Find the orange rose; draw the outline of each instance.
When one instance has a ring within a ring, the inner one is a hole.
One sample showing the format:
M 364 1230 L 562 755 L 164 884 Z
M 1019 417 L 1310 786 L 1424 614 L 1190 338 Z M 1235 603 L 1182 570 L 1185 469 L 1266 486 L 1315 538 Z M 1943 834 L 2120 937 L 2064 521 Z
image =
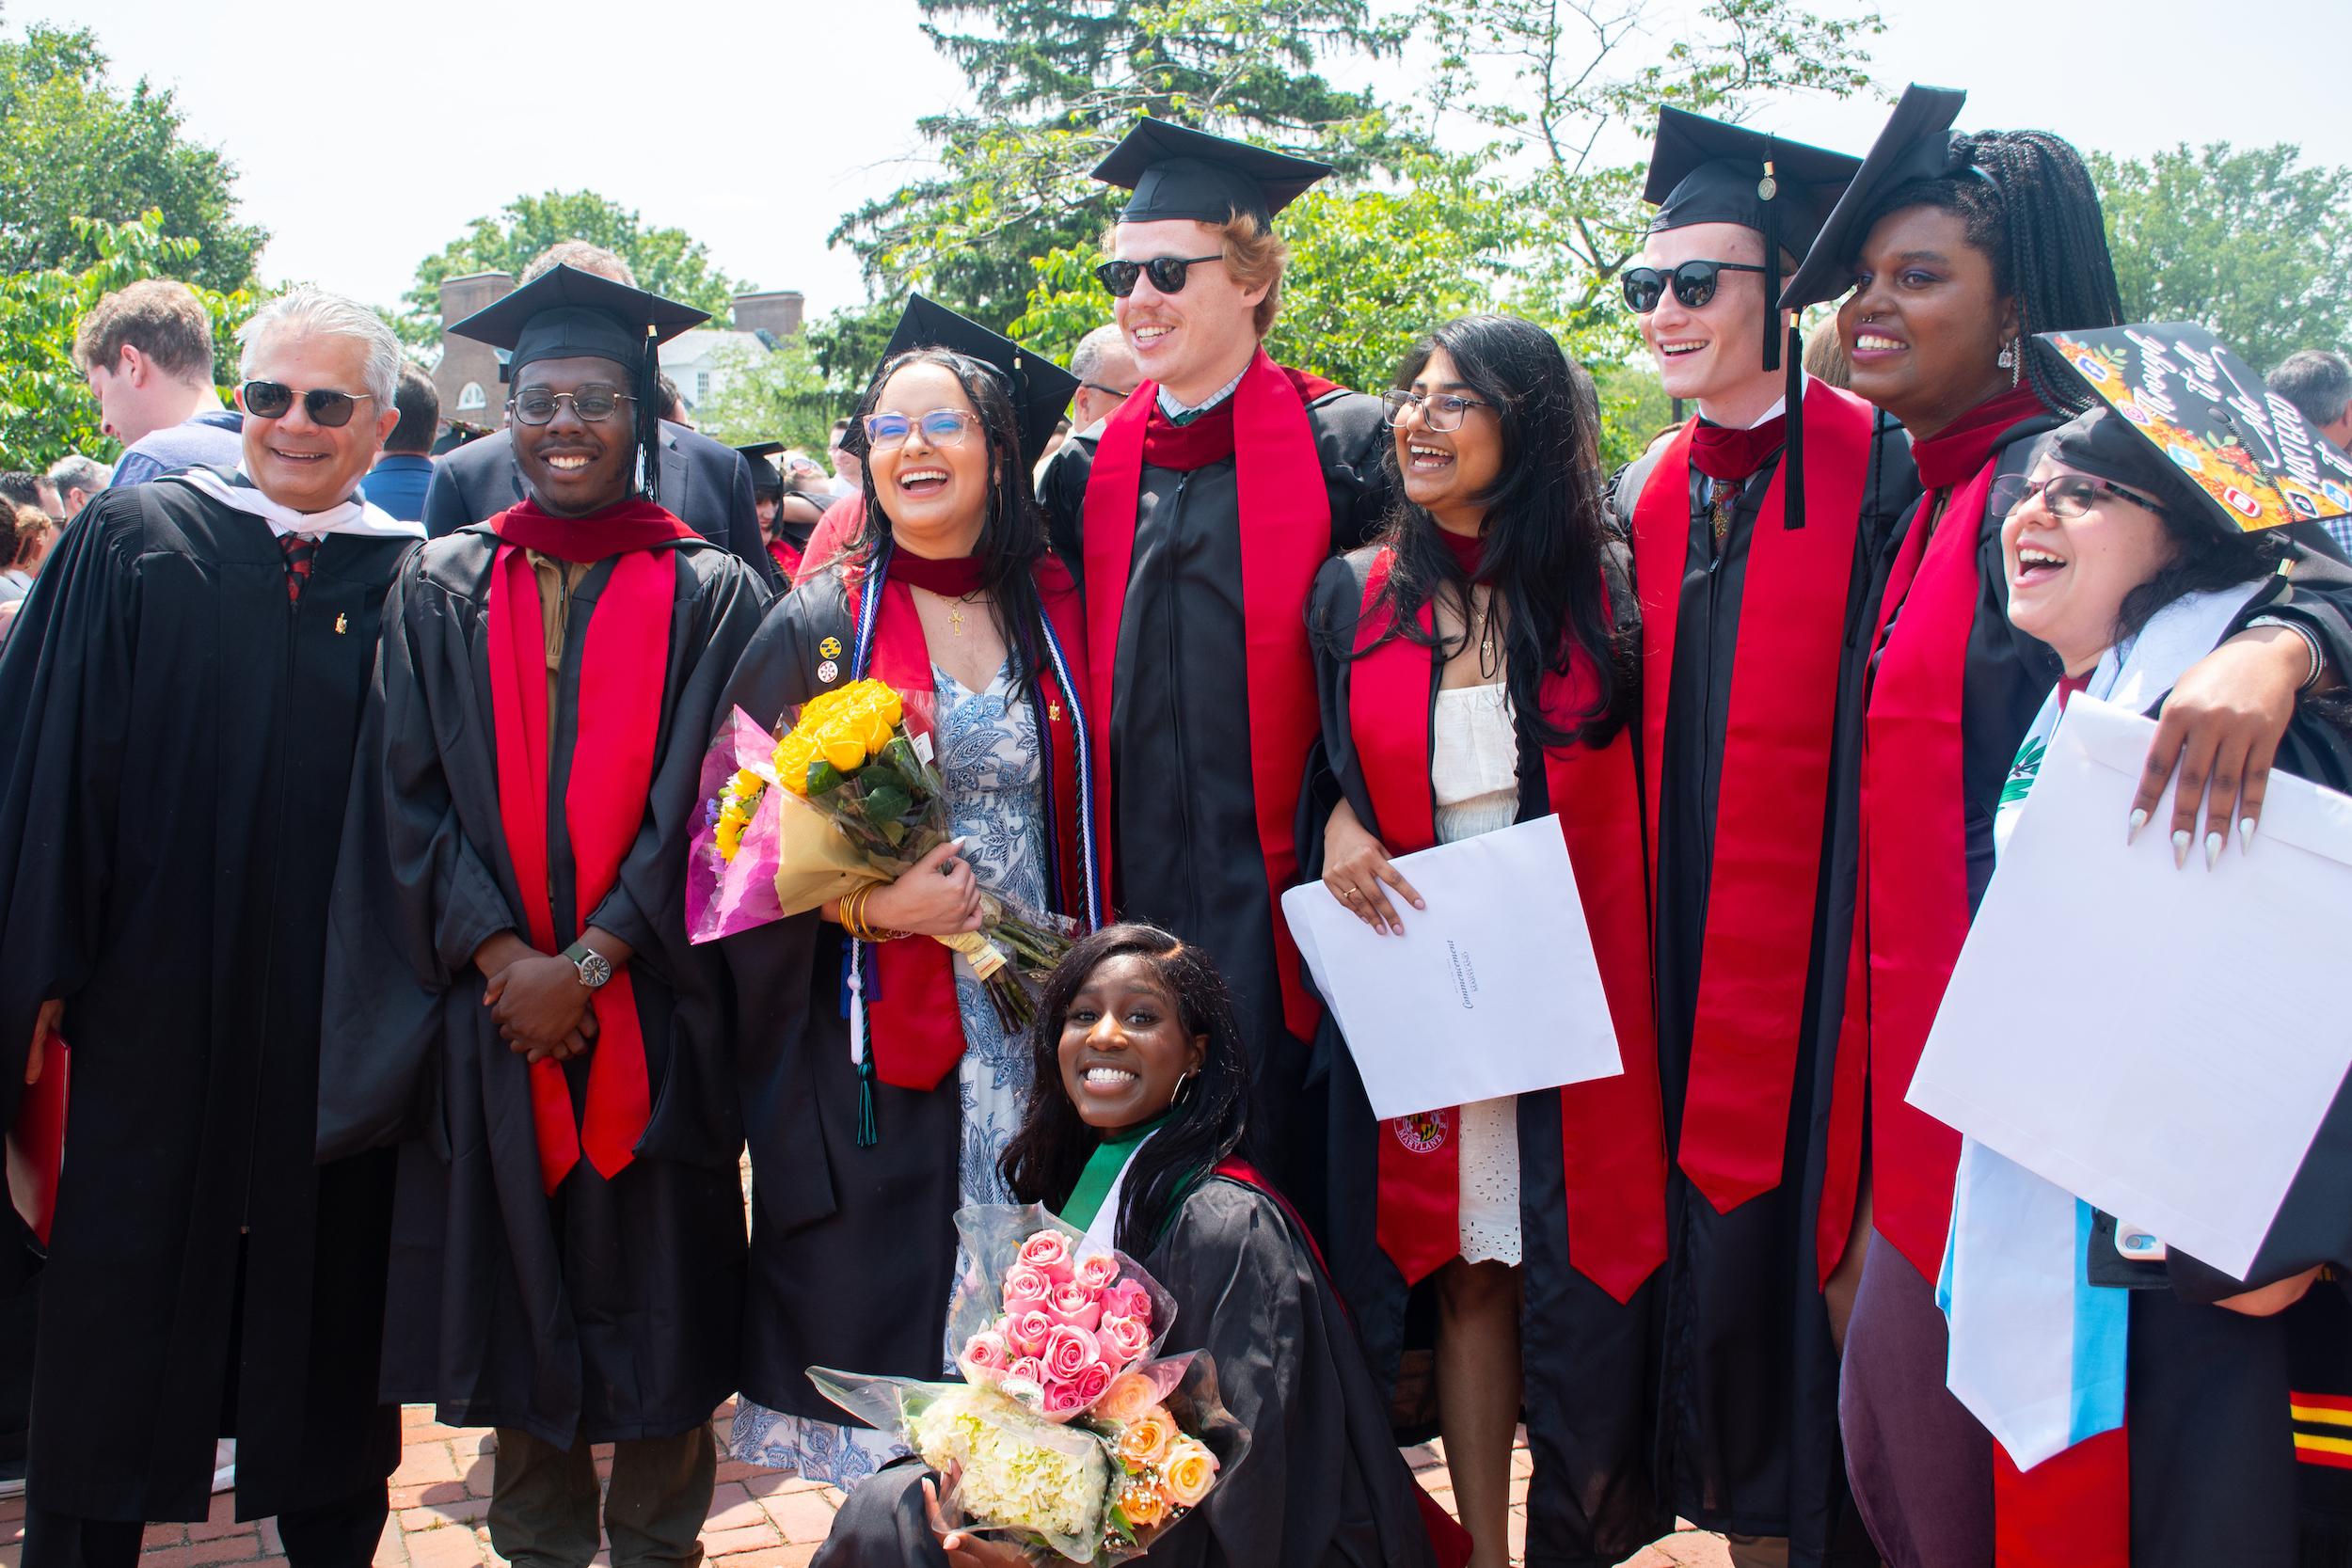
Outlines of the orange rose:
M 1118 1456 L 1132 1470 L 1147 1469 L 1161 1463 L 1177 1433 L 1175 1423 L 1164 1408 L 1154 1406 L 1124 1427 L 1118 1439 Z
M 1120 1494 L 1118 1505 L 1131 1526 L 1139 1530 L 1151 1528 L 1164 1521 L 1169 1510 L 1169 1500 L 1159 1486 L 1147 1481 L 1136 1481 L 1128 1483 Z
M 1156 1395 L 1152 1382 L 1138 1373 L 1127 1373 L 1115 1378 L 1091 1413 L 1093 1417 L 1116 1425 L 1132 1422 L 1152 1407 Z
M 1174 1444 L 1162 1469 L 1162 1478 L 1171 1502 L 1178 1507 L 1190 1508 L 1198 1505 L 1210 1490 L 1218 1467 L 1216 1458 L 1197 1439 L 1184 1436 Z

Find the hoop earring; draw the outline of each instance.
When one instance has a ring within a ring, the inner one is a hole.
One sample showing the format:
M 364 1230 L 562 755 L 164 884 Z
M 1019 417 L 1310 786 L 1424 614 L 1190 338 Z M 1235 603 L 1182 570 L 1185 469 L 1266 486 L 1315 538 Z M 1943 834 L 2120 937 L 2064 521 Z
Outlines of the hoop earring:
M 2012 339 L 2003 346 L 1996 356 L 1996 366 L 2010 371 L 2012 390 L 2019 385 L 2023 356 L 2019 340 Z
M 1192 1091 L 1194 1081 L 1199 1076 L 1199 1069 L 1182 1077 L 1177 1090 L 1171 1101 L 1171 1109 L 1184 1105 L 1187 1101 Z

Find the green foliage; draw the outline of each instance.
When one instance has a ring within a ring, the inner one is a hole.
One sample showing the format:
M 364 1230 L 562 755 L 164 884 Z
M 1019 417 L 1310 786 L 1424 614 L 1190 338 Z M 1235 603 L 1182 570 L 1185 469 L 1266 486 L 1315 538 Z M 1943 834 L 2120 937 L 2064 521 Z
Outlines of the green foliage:
M 2340 348 L 2352 334 L 2352 277 L 2344 264 L 2352 248 L 2352 168 L 2299 166 L 2299 148 L 2286 144 L 2240 150 L 2219 141 L 2195 150 L 2183 144 L 2143 162 L 2091 153 L 2126 318 L 2137 321 L 2192 321 L 2204 325 L 2264 372 L 2298 348 Z
M 827 444 L 831 422 L 846 405 L 826 380 L 804 336 L 794 335 L 771 352 L 745 343 L 723 346 L 714 356 L 714 389 L 696 408 L 697 424 L 705 434 L 734 446 L 776 439 L 821 455 Z
M 465 233 L 419 263 L 414 285 L 403 295 L 404 313 L 395 323 L 406 343 L 428 347 L 440 340 L 438 286 L 448 278 L 486 271 L 502 271 L 517 277 L 539 253 L 562 240 L 582 240 L 615 252 L 628 262 L 642 288 L 711 311 L 714 325 L 726 325 L 737 283 L 713 266 L 706 246 L 677 228 L 646 228 L 639 214 L 593 192 L 551 192 L 517 198 L 493 215 L 475 218 Z
M 79 270 L 52 267 L 0 275 L 0 468 L 41 468 L 74 451 L 111 462 L 119 447 L 98 430 L 98 409 L 71 356 L 77 323 L 104 294 L 135 281 L 162 276 L 188 279 L 201 274 L 202 251 L 197 239 L 167 234 L 162 214 L 151 211 L 135 221 L 115 224 L 74 219 L 74 237 L 96 260 Z M 224 382 L 233 374 L 234 330 L 260 302 L 250 290 L 220 292 L 193 281 L 190 285 L 211 313 L 218 363 L 215 375 Z
M 92 31 L 32 24 L 20 41 L 0 37 L 0 273 L 88 269 L 103 260 L 95 237 L 154 210 L 162 216 L 163 232 L 186 238 L 197 245 L 186 265 L 192 281 L 229 292 L 250 286 L 266 230 L 234 222 L 233 168 L 218 151 L 183 139 L 183 118 L 170 91 L 153 89 L 143 78 L 123 94 L 107 80 L 107 59 Z

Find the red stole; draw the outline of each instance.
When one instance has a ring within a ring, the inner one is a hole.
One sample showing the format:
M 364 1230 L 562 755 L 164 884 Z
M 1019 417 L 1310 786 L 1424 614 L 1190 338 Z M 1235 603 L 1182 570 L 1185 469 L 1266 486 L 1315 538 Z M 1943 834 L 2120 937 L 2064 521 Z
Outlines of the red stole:
M 1226 404 L 1180 428 L 1158 414 L 1156 384 L 1146 381 L 1110 419 L 1098 443 L 1085 499 L 1084 523 L 1093 746 L 1104 822 L 1112 823 L 1110 743 L 1120 628 L 1132 569 L 1139 492 L 1144 465 L 1195 469 L 1232 454 L 1236 468 L 1252 786 L 1287 1026 L 1299 1038 L 1311 1037 L 1320 1009 L 1301 980 L 1299 956 L 1281 913 L 1279 895 L 1296 879 L 1294 816 L 1318 713 L 1305 610 L 1315 573 L 1332 548 L 1329 501 L 1305 404 L 1328 385 L 1279 367 L 1260 349 Z M 1112 838 L 1101 838 L 1104 873 L 1108 881 Z
M 542 952 L 556 953 L 579 937 L 581 920 L 610 891 L 644 821 L 656 758 L 677 568 L 670 553 L 646 547 L 652 543 L 692 536 L 682 522 L 646 502 L 628 502 L 583 519 L 552 519 L 527 500 L 496 519 L 501 540 L 490 578 L 488 656 L 501 817 L 531 942 Z M 592 1053 L 585 1105 L 577 1119 L 563 1066 L 544 1058 L 528 1069 L 543 1188 L 551 1195 L 582 1156 L 607 1180 L 628 1165 L 651 1116 L 648 1070 L 630 969 L 623 965 L 593 997 L 598 1035 Z M 548 865 L 550 737 L 545 634 L 537 582 L 526 547 L 579 561 L 623 553 L 594 607 L 582 646 L 577 736 L 564 805 L 575 872 L 575 911 L 564 931 L 554 926 Z
M 1788 464 L 1772 476 L 1750 536 L 1716 814 L 1714 844 L 1678 1164 L 1719 1212 L 1780 1185 L 1812 941 L 1821 845 L 1807 825 L 1823 821 L 1845 617 L 1874 418 L 1867 404 L 1817 380 L 1804 399 L 1806 527 L 1783 526 Z M 1634 511 L 1634 546 L 1643 620 L 1643 699 L 1649 821 L 1657 832 L 1677 627 L 1692 521 L 1689 472 L 1698 424 L 1691 422 L 1657 464 Z
M 877 984 L 866 992 L 867 1037 L 875 1077 L 897 1087 L 929 1092 L 954 1071 L 965 1048 L 950 949 L 930 940 L 903 939 L 872 944 Z M 1038 717 L 1045 750 L 1060 909 L 1084 920 L 1086 869 L 1080 840 L 1076 725 L 1069 699 L 1048 661 L 1038 673 L 1045 710 Z M 889 574 L 886 564 L 865 675 L 884 681 L 927 712 L 934 700 L 932 663 L 911 588 Z M 1071 664 L 1073 684 L 1085 681 L 1081 652 L 1083 611 L 1074 583 L 1059 562 L 1044 554 L 1033 568 L 1045 611 Z M 869 569 L 862 557 L 843 562 L 841 575 L 850 621 L 855 625 Z
M 803 552 L 780 537 L 768 542 L 768 551 L 778 566 L 787 589 L 792 585 L 799 572 L 803 558 Z
M 1647 921 L 1627 918 L 1627 911 L 1647 909 L 1639 793 L 1629 732 L 1597 752 L 1581 746 L 1546 749 L 1549 804 L 1562 823 L 1627 1070 L 1619 1076 L 1564 1087 L 1560 1092 L 1568 1234 L 1573 1266 L 1624 1303 L 1665 1256 L 1663 1134 L 1651 1011 L 1652 976 Z M 1350 730 L 1384 845 L 1391 854 L 1412 853 L 1436 843 L 1431 776 L 1432 649 L 1392 635 L 1387 607 L 1377 602 L 1392 562 L 1384 550 L 1369 573 L 1350 676 Z M 1384 1123 L 1378 1132 L 1377 1239 L 1409 1287 L 1458 1254 L 1458 1111 Z M 1557 722 L 1588 707 L 1593 679 L 1581 657 L 1569 674 L 1546 673 L 1542 700 Z M 1424 633 L 1434 628 L 1426 605 L 1418 617 Z

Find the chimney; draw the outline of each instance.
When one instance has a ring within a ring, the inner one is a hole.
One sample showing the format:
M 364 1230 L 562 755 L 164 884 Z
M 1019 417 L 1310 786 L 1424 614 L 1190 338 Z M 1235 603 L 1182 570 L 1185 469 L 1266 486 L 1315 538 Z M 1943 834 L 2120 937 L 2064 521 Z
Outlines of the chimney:
M 739 331 L 765 331 L 781 340 L 798 334 L 802 324 L 805 297 L 801 292 L 786 290 L 737 293 L 733 301 L 733 318 L 735 328 Z
M 495 270 L 444 280 L 438 289 L 444 332 L 442 357 L 432 374 L 444 418 L 496 429 L 503 423 L 504 388 L 500 382 L 497 356 L 488 345 L 445 334 L 447 326 L 504 297 L 516 287 L 513 276 Z

